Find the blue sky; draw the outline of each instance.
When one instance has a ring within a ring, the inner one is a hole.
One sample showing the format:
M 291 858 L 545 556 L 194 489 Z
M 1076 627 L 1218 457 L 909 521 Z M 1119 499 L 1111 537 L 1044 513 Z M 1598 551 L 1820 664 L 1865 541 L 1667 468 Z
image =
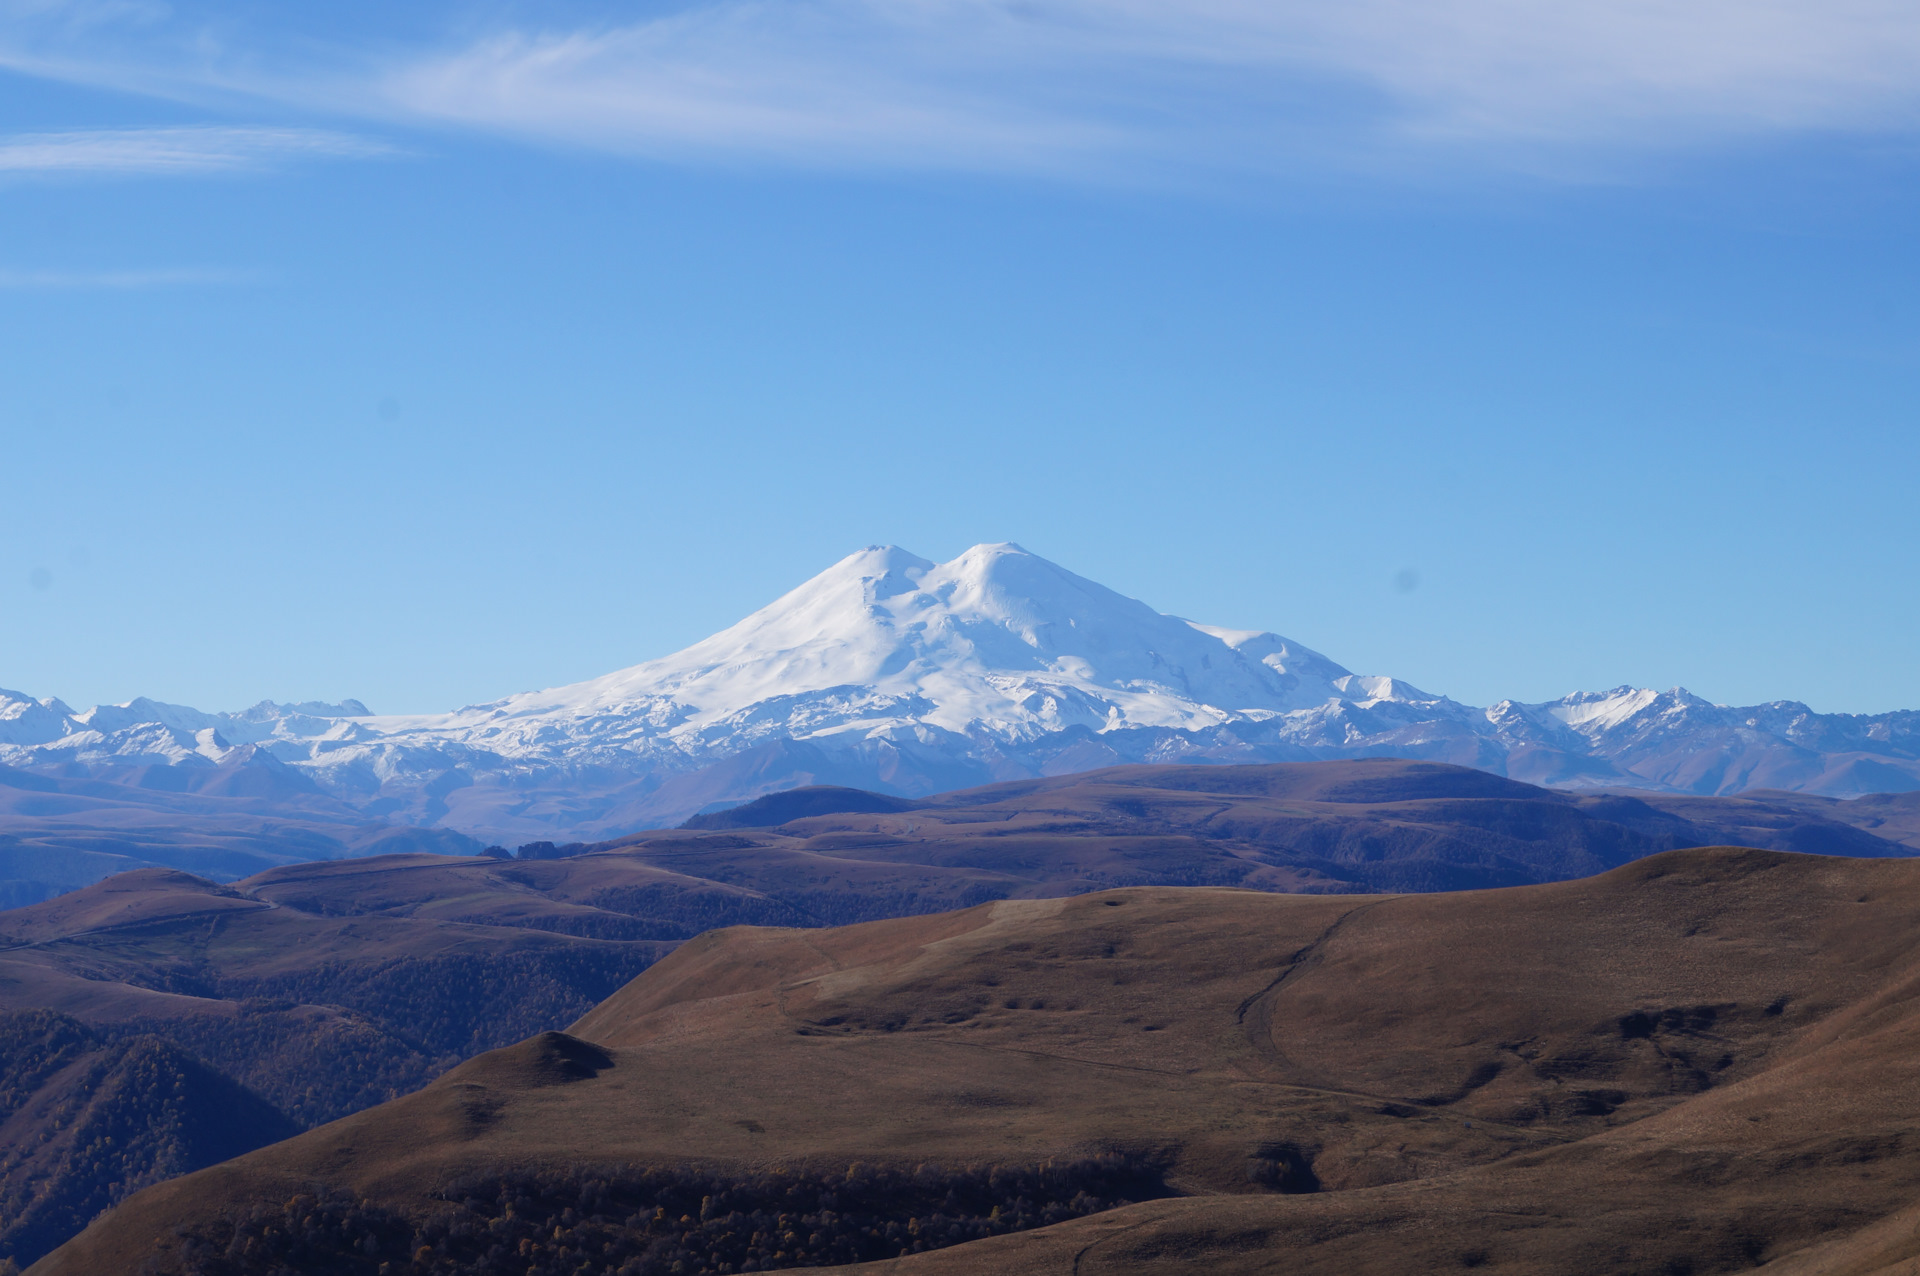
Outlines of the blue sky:
M 935 559 L 1006 538 L 1163 609 L 1215 624 L 1276 629 L 1343 662 L 1477 703 L 1631 684 L 1687 687 L 1723 703 L 1798 698 L 1825 712 L 1920 707 L 1918 502 L 1920 17 L 1889 3 L 1207 0 L 788 0 L 771 3 L 333 5 L 311 17 L 260 4 L 0 1 L 0 685 L 86 704 L 144 694 L 216 710 L 271 699 L 361 697 L 379 711 L 433 710 L 604 673 L 699 639 L 863 544 L 891 541 Z

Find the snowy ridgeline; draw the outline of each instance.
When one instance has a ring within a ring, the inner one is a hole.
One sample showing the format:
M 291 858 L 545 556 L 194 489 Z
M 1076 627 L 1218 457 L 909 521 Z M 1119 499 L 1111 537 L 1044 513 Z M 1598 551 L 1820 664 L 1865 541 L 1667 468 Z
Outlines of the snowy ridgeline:
M 143 699 L 76 712 L 61 702 L 0 691 L 0 761 L 20 768 L 53 764 L 205 766 L 263 756 L 297 768 L 331 793 L 362 798 L 436 785 L 581 783 L 615 773 L 643 786 L 783 745 L 806 763 L 795 775 L 909 792 L 1134 761 L 1279 761 L 1392 754 L 1461 763 L 1557 786 L 1638 786 L 1712 793 L 1767 786 L 1836 794 L 1920 788 L 1920 714 L 1820 715 L 1790 701 L 1749 708 L 1716 707 L 1678 688 L 1664 693 L 1624 687 L 1543 704 L 1464 705 L 1388 677 L 1361 676 L 1277 634 L 1214 628 L 1165 615 L 1009 544 L 977 546 L 947 564 L 932 563 L 890 546 L 857 552 L 736 625 L 678 653 L 589 681 L 429 716 L 374 716 L 358 703 L 263 704 L 219 715 Z M 763 768 L 702 793 L 735 798 L 789 782 Z

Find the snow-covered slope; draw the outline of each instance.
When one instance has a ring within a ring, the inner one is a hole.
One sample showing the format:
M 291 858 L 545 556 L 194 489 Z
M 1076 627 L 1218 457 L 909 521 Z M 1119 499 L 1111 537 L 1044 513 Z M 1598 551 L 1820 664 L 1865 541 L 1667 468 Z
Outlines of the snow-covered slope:
M 1205 729 L 1246 715 L 1271 717 L 1341 699 L 1376 699 L 1372 683 L 1349 694 L 1333 686 L 1349 671 L 1276 635 L 1208 629 L 1158 612 L 1009 544 L 976 546 L 948 564 L 935 564 L 893 547 L 872 547 L 849 557 L 732 627 L 674 655 L 579 684 L 516 696 L 435 719 L 376 719 L 366 724 L 381 732 L 451 734 L 510 756 L 551 753 L 558 739 L 596 759 L 636 747 L 701 752 L 774 737 L 808 739 L 918 728 L 1001 744 L 1016 744 L 1076 726 L 1099 733 L 1124 728 Z M 1384 694 L 1433 699 L 1397 683 Z
M 144 700 L 77 713 L 62 703 L 0 691 L 0 762 L 30 766 L 50 763 L 212 765 L 240 746 L 258 746 L 371 812 L 498 836 L 606 836 L 795 783 L 838 782 L 910 793 L 1130 761 L 1255 761 L 1386 754 L 1456 761 L 1559 785 L 1636 785 L 1725 792 L 1764 784 L 1827 791 L 1920 787 L 1916 714 L 1853 719 L 1785 704 L 1733 711 L 1686 694 L 1622 688 L 1541 705 L 1503 703 L 1480 711 L 1386 677 L 1361 676 L 1277 634 L 1214 628 L 1163 614 L 1010 544 L 977 546 L 948 563 L 933 563 L 893 547 L 871 547 L 847 558 L 732 627 L 680 652 L 592 680 L 430 716 L 376 717 L 358 703 L 261 706 L 220 715 Z

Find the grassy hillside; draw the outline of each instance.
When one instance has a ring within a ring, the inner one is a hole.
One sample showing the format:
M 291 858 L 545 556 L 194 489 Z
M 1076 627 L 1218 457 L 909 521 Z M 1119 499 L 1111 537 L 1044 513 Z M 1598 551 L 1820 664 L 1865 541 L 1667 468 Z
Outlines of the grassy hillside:
M 473 1059 L 414 1095 L 140 1194 L 36 1268 L 37 1276 L 305 1271 L 638 1273 L 750 1270 L 877 1255 L 833 1248 L 842 1213 L 897 1273 L 1395 1272 L 1463 1269 L 1520 1272 L 1843 1270 L 1814 1260 L 1848 1239 L 1908 1258 L 1888 1221 L 1920 1198 L 1920 864 L 1721 849 L 1668 852 L 1591 879 L 1498 891 L 1363 897 L 1144 887 L 823 930 L 731 929 L 687 943 L 570 1028 Z M 850 1165 L 889 1188 L 847 1187 Z

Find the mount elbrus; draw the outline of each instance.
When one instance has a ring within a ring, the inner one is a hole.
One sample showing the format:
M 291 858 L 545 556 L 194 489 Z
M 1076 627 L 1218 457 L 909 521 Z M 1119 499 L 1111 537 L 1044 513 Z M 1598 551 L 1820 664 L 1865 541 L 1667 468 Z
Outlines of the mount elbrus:
M 77 712 L 60 702 L 0 691 L 0 763 L 31 770 L 78 765 L 101 777 L 138 767 L 145 787 L 192 789 L 197 775 L 240 770 L 259 791 L 320 793 L 370 817 L 503 841 L 590 840 L 678 822 L 700 811 L 795 785 L 829 783 L 910 795 L 1134 762 L 1255 762 L 1393 756 L 1457 763 L 1556 787 L 1631 787 L 1718 795 L 1765 787 L 1837 796 L 1920 788 L 1920 712 L 1825 716 L 1791 701 L 1738 709 L 1712 705 L 1686 692 L 1622 688 L 1545 703 L 1470 707 L 1388 677 L 1357 676 L 1328 658 L 1273 633 L 1221 629 L 1162 614 L 1010 544 L 980 545 L 941 565 L 888 546 L 858 552 L 730 628 L 678 653 L 582 683 L 427 716 L 375 716 L 358 703 L 273 705 L 217 715 L 143 699 Z

